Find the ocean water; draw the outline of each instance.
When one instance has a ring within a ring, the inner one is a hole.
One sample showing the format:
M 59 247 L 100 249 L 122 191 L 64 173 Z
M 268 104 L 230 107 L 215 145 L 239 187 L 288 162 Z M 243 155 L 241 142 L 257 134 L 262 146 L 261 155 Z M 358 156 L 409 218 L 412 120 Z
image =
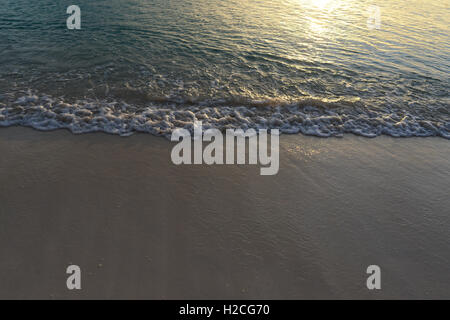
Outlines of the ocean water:
M 202 120 L 204 128 L 278 128 L 284 133 L 299 133 L 328 137 L 351 133 L 372 137 L 384 134 L 398 137 L 421 136 L 438 136 L 450 139 L 450 2 L 445 0 L 166 0 L 1 0 L 0 8 L 0 126 L 22 125 L 44 130 L 66 128 L 75 133 L 101 131 L 128 136 L 136 131 L 167 136 L 176 128 L 192 129 L 194 120 Z M 66 8 L 73 3 L 81 7 L 81 30 L 68 30 L 66 26 Z M 368 19 L 376 5 L 380 12 L 380 20 Z

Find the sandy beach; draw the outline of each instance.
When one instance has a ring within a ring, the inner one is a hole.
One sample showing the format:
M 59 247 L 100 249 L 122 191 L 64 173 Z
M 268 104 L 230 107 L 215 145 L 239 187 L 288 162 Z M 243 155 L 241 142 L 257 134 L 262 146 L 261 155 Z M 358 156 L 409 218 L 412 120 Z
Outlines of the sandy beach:
M 174 166 L 170 160 L 171 142 L 142 133 L 126 138 L 101 133 L 74 135 L 66 131 L 41 132 L 26 128 L 13 127 L 0 129 L 0 298 L 19 299 L 131 298 L 148 299 L 312 299 L 450 298 L 449 249 L 450 209 L 450 150 L 447 140 L 440 138 L 419 138 L 397 139 L 383 136 L 371 139 L 348 135 L 343 138 L 324 139 L 299 135 L 280 136 L 280 170 L 277 176 L 259 176 L 259 166 L 241 165 L 207 165 Z M 69 291 L 66 287 L 66 267 L 72 264 L 80 265 L 82 272 L 82 291 Z M 382 272 L 382 290 L 370 292 L 366 287 L 366 267 L 373 264 L 380 265 Z

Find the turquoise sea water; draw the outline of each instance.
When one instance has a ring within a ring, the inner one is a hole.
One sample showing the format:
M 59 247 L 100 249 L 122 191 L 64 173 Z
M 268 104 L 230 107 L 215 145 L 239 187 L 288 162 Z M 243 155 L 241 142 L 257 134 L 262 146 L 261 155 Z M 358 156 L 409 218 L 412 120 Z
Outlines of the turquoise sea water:
M 438 136 L 450 138 L 450 3 L 446 1 L 401 0 L 395 1 L 339 0 L 96 0 L 51 1 L 47 0 L 3 0 L 0 6 L 0 126 L 23 125 L 45 130 L 67 128 L 75 133 L 102 131 L 126 135 L 138 131 L 167 136 L 177 127 L 192 128 L 194 120 L 202 120 L 205 128 L 278 128 L 283 132 L 330 136 L 354 133 L 371 137 L 383 134 L 395 136 Z M 66 8 L 73 3 L 81 7 L 81 30 L 68 30 L 66 26 Z M 367 20 L 374 4 L 380 9 L 379 28 L 374 28 Z

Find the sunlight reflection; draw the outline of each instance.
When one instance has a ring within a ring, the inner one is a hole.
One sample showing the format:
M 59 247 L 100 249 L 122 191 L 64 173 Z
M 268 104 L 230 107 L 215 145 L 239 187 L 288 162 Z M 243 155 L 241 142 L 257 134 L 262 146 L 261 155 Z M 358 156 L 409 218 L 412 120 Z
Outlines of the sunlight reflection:
M 316 6 L 322 9 L 326 7 L 326 6 L 332 2 L 336 2 L 332 0 L 311 0 L 315 6 Z
M 335 9 L 336 7 L 340 5 L 341 0 L 295 0 L 298 2 L 302 5 L 305 5 L 309 7 L 321 10 L 325 10 L 330 11 Z

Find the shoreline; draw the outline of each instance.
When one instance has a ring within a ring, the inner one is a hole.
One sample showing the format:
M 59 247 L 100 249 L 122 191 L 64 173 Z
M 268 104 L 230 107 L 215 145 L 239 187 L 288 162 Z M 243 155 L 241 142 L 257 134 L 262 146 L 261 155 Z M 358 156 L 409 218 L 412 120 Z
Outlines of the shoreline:
M 450 187 L 450 152 L 447 139 L 435 137 L 398 139 L 386 136 L 371 138 L 349 135 L 338 139 L 286 134 L 280 135 L 280 170 L 276 176 L 259 176 L 259 165 L 173 165 L 170 160 L 171 143 L 164 138 L 138 133 L 125 139 L 105 133 L 73 134 L 65 130 L 45 132 L 23 127 L 0 128 L 0 253 L 0 298 L 19 299 L 81 298 L 130 299 L 363 299 L 417 299 L 448 298 L 450 291 L 450 254 L 448 247 L 450 224 L 448 191 Z M 80 266 L 82 271 L 82 291 L 73 292 L 66 289 L 66 267 L 72 263 Z M 382 291 L 368 291 L 365 285 L 367 265 L 378 264 L 382 271 Z
M 126 136 L 139 132 L 168 137 L 177 129 L 181 127 L 193 132 L 194 121 L 202 121 L 206 127 L 223 131 L 230 128 L 259 129 L 276 129 L 285 134 L 301 134 L 320 137 L 341 137 L 349 133 L 370 138 L 384 135 L 394 137 L 439 137 L 450 139 L 447 117 L 441 114 L 425 117 L 416 114 L 411 110 L 372 110 L 369 106 L 354 101 L 338 100 L 323 100 L 311 97 L 293 101 L 271 100 L 261 100 L 242 102 L 237 105 L 235 101 L 207 101 L 169 103 L 170 101 L 149 101 L 149 105 L 141 106 L 130 104 L 121 99 L 103 100 L 82 99 L 75 102 L 30 92 L 26 95 L 7 100 L 3 103 L 0 94 L 0 127 L 22 126 L 44 131 L 60 129 L 68 129 L 75 134 L 103 132 Z M 178 104 L 185 105 L 178 109 Z

